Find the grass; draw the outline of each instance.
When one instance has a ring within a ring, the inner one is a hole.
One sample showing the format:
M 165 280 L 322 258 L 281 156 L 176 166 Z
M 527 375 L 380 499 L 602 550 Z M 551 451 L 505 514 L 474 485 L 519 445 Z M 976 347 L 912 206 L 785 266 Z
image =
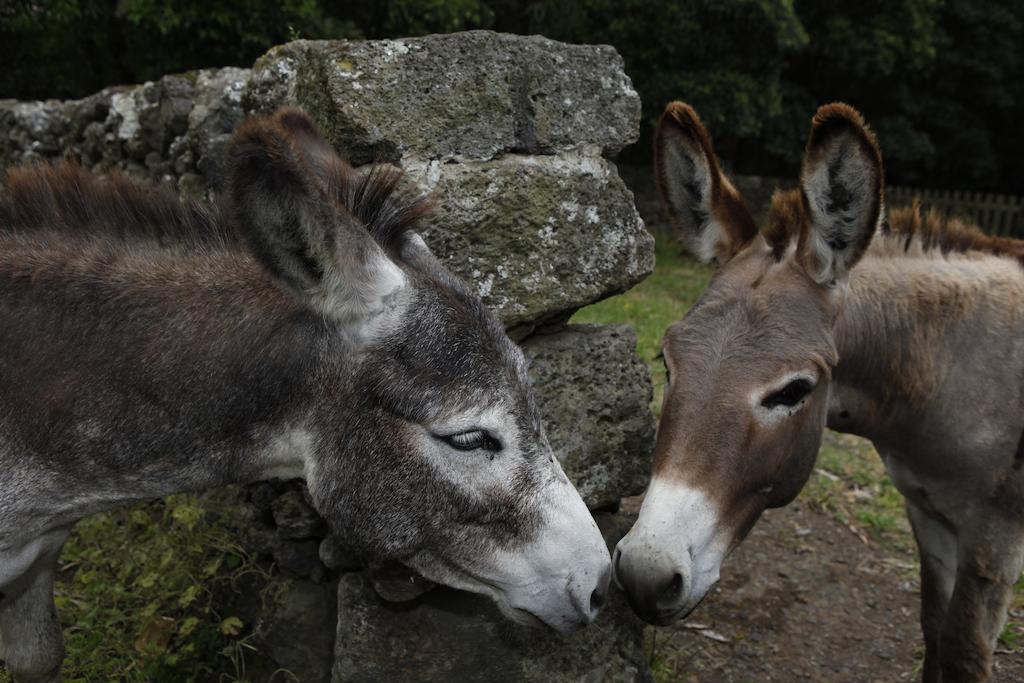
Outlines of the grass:
M 801 494 L 801 499 L 820 511 L 830 515 L 849 528 L 863 540 L 871 540 L 903 552 L 911 552 L 915 550 L 912 534 L 904 509 L 904 500 L 891 481 L 880 458 L 869 442 L 858 437 L 826 431 L 818 457 L 816 468 Z
M 61 555 L 56 598 L 67 649 L 63 670 L 66 683 L 112 681 L 185 681 L 242 680 L 249 638 L 241 618 L 217 607 L 239 582 L 273 589 L 277 581 L 258 565 L 235 541 L 240 524 L 230 507 L 200 503 L 195 495 L 179 495 L 87 518 L 76 526 Z M 10 676 L 0 668 L 0 681 L 10 681 Z

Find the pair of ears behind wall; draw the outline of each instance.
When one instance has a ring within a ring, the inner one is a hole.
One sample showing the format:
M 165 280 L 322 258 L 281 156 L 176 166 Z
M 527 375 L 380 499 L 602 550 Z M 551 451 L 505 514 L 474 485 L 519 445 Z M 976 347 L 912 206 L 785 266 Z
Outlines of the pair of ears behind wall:
M 772 227 L 795 237 L 795 255 L 809 275 L 821 285 L 842 279 L 862 256 L 878 226 L 882 214 L 884 177 L 881 153 L 877 141 L 858 112 L 847 105 L 838 103 L 823 106 L 814 115 L 801 169 L 799 195 L 775 210 L 772 220 L 784 224 Z M 702 261 L 724 264 L 759 235 L 756 224 L 743 199 L 721 169 L 709 132 L 691 106 L 675 101 L 667 106 L 658 126 L 655 144 L 655 164 L 656 180 L 664 207 L 673 225 L 680 232 L 688 249 Z

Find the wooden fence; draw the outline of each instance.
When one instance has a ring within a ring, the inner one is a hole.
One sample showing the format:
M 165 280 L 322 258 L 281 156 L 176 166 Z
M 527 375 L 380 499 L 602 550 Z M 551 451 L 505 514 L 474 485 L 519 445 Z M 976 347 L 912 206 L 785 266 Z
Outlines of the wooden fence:
M 909 205 L 917 196 L 923 208 L 934 208 L 949 215 L 964 218 L 969 222 L 977 225 L 989 234 L 1024 238 L 1024 197 L 1018 196 L 982 193 L 889 186 L 886 191 L 887 203 L 890 207 Z

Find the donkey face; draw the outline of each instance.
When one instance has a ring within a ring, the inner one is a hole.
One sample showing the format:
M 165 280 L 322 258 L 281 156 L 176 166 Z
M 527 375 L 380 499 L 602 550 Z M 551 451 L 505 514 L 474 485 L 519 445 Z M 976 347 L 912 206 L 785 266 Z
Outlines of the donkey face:
M 857 112 L 844 105 L 823 106 L 815 115 L 802 169 L 800 191 L 774 197 L 768 225 L 760 236 L 742 199 L 720 169 L 707 132 L 691 107 L 673 102 L 662 117 L 656 141 L 656 175 L 665 208 L 691 250 L 706 261 L 716 261 L 720 266 L 706 292 L 682 320 L 668 329 L 663 341 L 663 354 L 669 377 L 655 452 L 652 479 L 635 526 L 616 548 L 616 575 L 638 615 L 655 624 L 667 624 L 690 613 L 718 579 L 721 563 L 767 508 L 785 505 L 795 497 L 811 473 L 826 419 L 831 370 L 838 361 L 831 331 L 843 299 L 848 271 L 865 251 L 881 214 L 882 170 L 878 146 Z
M 378 170 L 361 177 L 339 160 L 303 114 L 286 110 L 270 120 L 252 122 L 238 132 L 229 157 L 229 201 L 235 222 L 266 269 L 305 306 L 324 342 L 314 390 L 317 399 L 303 432 L 305 476 L 318 510 L 346 541 L 374 555 L 403 562 L 434 581 L 492 596 L 507 615 L 524 622 L 541 622 L 564 630 L 593 620 L 609 581 L 609 555 L 591 515 L 553 456 L 543 430 L 522 354 L 488 310 L 432 256 L 421 238 L 406 229 L 421 207 L 400 204 L 394 193 L 399 174 Z

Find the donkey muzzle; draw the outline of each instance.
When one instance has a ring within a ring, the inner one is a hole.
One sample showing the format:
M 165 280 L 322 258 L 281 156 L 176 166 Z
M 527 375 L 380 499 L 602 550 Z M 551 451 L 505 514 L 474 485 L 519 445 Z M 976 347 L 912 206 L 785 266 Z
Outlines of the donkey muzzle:
M 692 585 L 692 563 L 675 562 L 668 554 L 648 550 L 644 552 L 627 546 L 624 551 L 621 543 L 616 548 L 613 561 L 616 582 L 622 588 L 633 611 L 646 622 L 657 625 L 667 625 L 682 617 L 693 608 L 687 609 Z

